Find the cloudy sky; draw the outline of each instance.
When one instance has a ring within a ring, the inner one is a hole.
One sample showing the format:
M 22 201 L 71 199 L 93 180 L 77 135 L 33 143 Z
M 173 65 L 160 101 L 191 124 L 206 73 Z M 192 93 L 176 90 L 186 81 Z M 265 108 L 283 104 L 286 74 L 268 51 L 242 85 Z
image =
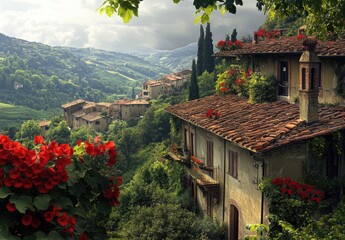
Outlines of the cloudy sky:
M 125 25 L 117 15 L 109 18 L 105 15 L 100 15 L 96 10 L 104 0 L 0 0 L 0 32 L 9 36 L 42 43 L 54 46 L 89 47 L 117 51 L 128 51 L 143 47 L 158 49 L 172 49 L 184 46 L 192 42 L 197 42 L 199 35 L 199 25 L 194 24 L 194 14 L 195 10 L 191 0 L 184 0 L 177 4 L 173 4 L 172 0 L 144 0 L 140 6 L 139 19 L 135 17 Z M 255 0 L 244 0 L 244 7 L 239 7 L 237 15 L 226 14 L 222 17 L 219 12 L 213 14 L 211 20 L 211 28 L 214 43 L 236 28 L 239 36 L 251 34 L 264 22 L 264 15 L 255 8 Z

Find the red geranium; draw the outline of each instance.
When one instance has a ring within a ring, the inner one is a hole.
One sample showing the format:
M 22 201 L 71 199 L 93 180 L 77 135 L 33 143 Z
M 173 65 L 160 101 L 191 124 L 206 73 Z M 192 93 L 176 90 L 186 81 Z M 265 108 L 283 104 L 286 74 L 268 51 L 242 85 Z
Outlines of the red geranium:
M 21 221 L 24 226 L 30 226 L 32 223 L 32 219 L 33 221 L 32 215 L 28 214 L 26 214 L 22 217 Z

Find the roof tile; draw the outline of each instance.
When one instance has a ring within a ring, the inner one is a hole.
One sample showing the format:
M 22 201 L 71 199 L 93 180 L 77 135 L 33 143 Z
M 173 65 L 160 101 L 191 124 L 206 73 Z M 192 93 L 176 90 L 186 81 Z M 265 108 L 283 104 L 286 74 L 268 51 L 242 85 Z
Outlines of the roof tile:
M 168 112 L 184 120 L 209 131 L 219 136 L 254 152 L 266 151 L 288 144 L 323 135 L 329 134 L 340 129 L 345 129 L 345 107 L 319 107 L 319 121 L 307 124 L 299 119 L 299 109 L 298 105 L 282 101 L 270 103 L 259 103 L 249 104 L 247 99 L 234 95 L 212 95 L 204 98 L 186 102 L 166 108 Z M 219 112 L 221 116 L 218 120 L 209 119 L 205 115 L 208 109 L 213 109 Z

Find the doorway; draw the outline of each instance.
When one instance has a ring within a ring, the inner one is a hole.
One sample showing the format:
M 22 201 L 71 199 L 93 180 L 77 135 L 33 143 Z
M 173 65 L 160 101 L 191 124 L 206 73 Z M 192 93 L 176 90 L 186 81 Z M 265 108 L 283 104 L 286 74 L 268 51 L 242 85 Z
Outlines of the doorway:
M 238 210 L 234 205 L 230 205 L 230 222 L 229 235 L 229 239 L 232 240 L 238 240 L 239 238 L 238 239 L 239 219 L 239 214 Z

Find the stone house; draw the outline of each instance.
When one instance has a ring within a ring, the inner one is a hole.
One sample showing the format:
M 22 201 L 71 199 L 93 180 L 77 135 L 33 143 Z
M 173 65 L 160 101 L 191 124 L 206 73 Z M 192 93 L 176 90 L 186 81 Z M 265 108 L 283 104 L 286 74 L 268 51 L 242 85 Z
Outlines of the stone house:
M 139 98 L 148 99 L 154 99 L 161 95 L 166 94 L 170 94 L 176 91 L 180 91 L 185 88 L 186 88 L 187 84 L 191 77 L 191 70 L 185 69 L 183 71 L 166 75 L 160 79 L 156 80 L 150 80 L 143 83 L 141 93 L 139 94 Z
M 274 54 L 266 52 L 255 45 L 258 55 L 249 55 L 250 61 L 259 57 L 260 61 L 255 61 L 255 69 L 280 74 L 285 74 L 282 68 L 286 67 L 287 76 L 287 90 L 277 92 L 281 97 L 279 101 L 271 103 L 258 103 L 250 104 L 247 99 L 234 95 L 215 95 L 178 104 L 166 109 L 169 113 L 182 121 L 183 153 L 179 153 L 175 151 L 170 152 L 171 158 L 179 162 L 185 163 L 188 177 L 188 185 L 199 208 L 205 213 L 221 222 L 226 226 L 228 240 L 243 239 L 244 235 L 251 234 L 245 227 L 249 223 L 267 223 L 266 216 L 268 212 L 266 199 L 258 188 L 258 184 L 263 177 L 289 177 L 296 180 L 303 180 L 303 167 L 314 163 L 310 159 L 308 145 L 308 141 L 316 137 L 323 136 L 331 137 L 332 132 L 340 131 L 345 140 L 345 107 L 339 106 L 324 106 L 318 105 L 318 99 L 322 102 L 343 102 L 341 98 L 333 94 L 334 83 L 328 83 L 335 81 L 332 65 L 341 58 L 326 57 L 326 51 L 322 51 L 322 58 L 317 56 L 319 48 L 314 52 L 312 47 L 306 50 L 293 50 Z M 344 174 L 344 149 L 342 154 L 328 154 L 323 163 L 324 176 L 334 178 Z M 333 45 L 329 47 L 329 56 L 336 53 L 345 57 L 345 48 L 340 49 Z M 206 113 L 210 110 L 219 113 L 220 117 L 207 117 Z M 272 49 L 286 48 L 290 45 L 271 45 Z M 217 53 L 216 56 L 231 57 L 232 53 Z M 241 51 L 245 55 L 249 48 L 242 47 Z M 299 97 L 299 104 L 293 103 L 295 97 Z M 189 165 L 188 156 L 192 156 L 192 166 Z M 286 59 L 287 65 L 281 64 L 282 59 Z M 331 153 L 335 149 L 329 149 Z
M 116 106 L 118 106 L 118 115 L 115 117 L 121 120 L 128 120 L 142 117 L 149 107 L 150 106 L 149 102 L 143 99 L 138 99 L 136 100 L 120 100 L 116 101 Z
M 140 118 L 146 111 L 149 107 L 149 102 L 145 100 L 120 100 L 111 103 L 107 102 L 94 103 L 79 99 L 61 106 L 64 110 L 64 118 L 68 124 L 71 129 L 79 128 L 85 126 L 91 128 L 96 131 L 105 131 L 110 123 L 115 119 L 125 120 L 129 120 L 133 118 Z
M 229 51 L 218 51 L 214 56 L 234 62 L 237 60 L 243 60 L 248 61 L 253 71 L 260 72 L 266 74 L 272 74 L 277 77 L 279 84 L 277 91 L 279 99 L 293 102 L 297 100 L 299 96 L 299 59 L 305 48 L 302 44 L 303 40 L 299 39 L 295 36 L 291 37 L 284 37 L 272 39 L 267 39 L 250 43 L 244 44 L 242 48 L 236 49 Z M 319 81 L 315 84 L 319 89 L 319 95 L 318 102 L 328 104 L 345 104 L 345 98 L 336 93 L 338 90 L 345 92 L 345 81 L 344 70 L 340 70 L 345 68 L 345 39 L 338 39 L 335 41 L 318 41 L 315 51 L 320 61 L 320 66 L 321 70 L 318 77 Z
M 51 121 L 41 121 L 39 122 L 39 126 L 41 129 L 41 136 L 45 137 L 46 134 L 49 129 L 49 124 L 50 126 Z

